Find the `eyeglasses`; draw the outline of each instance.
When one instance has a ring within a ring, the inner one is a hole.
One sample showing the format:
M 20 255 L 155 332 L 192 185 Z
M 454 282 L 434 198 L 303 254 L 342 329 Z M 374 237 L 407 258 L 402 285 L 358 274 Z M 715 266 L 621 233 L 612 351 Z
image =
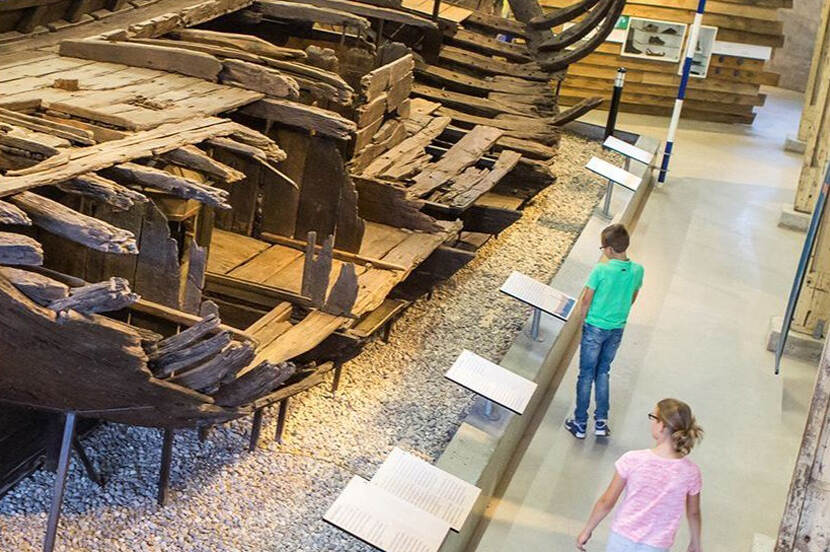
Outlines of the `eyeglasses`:
M 648 413 L 648 418 L 653 421 L 657 422 L 661 421 L 660 420 L 657 416 L 652 413 Z

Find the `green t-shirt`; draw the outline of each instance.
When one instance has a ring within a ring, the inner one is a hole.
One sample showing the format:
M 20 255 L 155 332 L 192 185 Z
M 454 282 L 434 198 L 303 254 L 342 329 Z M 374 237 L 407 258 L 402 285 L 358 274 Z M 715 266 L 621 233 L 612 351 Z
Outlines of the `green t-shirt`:
M 642 285 L 644 270 L 641 265 L 629 260 L 625 261 L 612 259 L 605 263 L 598 263 L 592 271 L 585 286 L 594 290 L 594 296 L 585 321 L 591 325 L 605 330 L 624 328 L 628 316 L 634 294 Z

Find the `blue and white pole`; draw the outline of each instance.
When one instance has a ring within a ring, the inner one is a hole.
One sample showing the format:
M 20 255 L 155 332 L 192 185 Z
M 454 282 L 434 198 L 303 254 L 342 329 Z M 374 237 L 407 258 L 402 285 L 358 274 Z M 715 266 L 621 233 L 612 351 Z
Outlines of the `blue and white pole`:
M 664 153 L 657 183 L 661 185 L 665 182 L 672 152 L 676 133 L 683 107 L 692 63 L 697 44 L 700 29 L 705 8 L 706 0 L 699 0 L 698 6 L 689 36 L 680 84 L 671 120 L 664 150 Z

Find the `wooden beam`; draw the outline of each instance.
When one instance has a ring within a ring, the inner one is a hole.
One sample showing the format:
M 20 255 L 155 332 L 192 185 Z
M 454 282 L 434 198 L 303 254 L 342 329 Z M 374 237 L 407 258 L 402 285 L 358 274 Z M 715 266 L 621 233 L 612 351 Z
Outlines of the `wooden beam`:
M 128 42 L 114 42 L 98 40 L 66 40 L 61 42 L 59 49 L 60 55 L 98 61 L 173 72 L 206 80 L 216 82 L 223 65 L 213 56 L 180 48 L 166 47 Z
M 172 174 L 166 171 L 129 162 L 113 166 L 105 170 L 105 173 L 120 181 L 162 190 L 184 199 L 194 199 L 210 206 L 230 210 L 231 206 L 228 202 L 229 193 L 225 190 L 197 182 L 188 178 Z
M 322 8 L 306 4 L 276 0 L 261 0 L 253 7 L 265 16 L 292 21 L 304 21 L 316 23 L 341 26 L 359 30 L 365 34 L 370 26 L 370 22 L 365 18 L 345 11 L 329 8 Z
M 354 122 L 348 120 L 334 112 L 315 107 L 278 99 L 266 98 L 242 108 L 241 112 L 250 116 L 277 122 L 292 127 L 297 127 L 316 132 L 322 135 L 343 140 L 347 140 L 357 127 Z
M 422 197 L 451 180 L 468 167 L 474 165 L 482 155 L 488 151 L 502 135 L 503 131 L 495 128 L 483 126 L 477 126 L 457 143 L 439 160 L 414 178 L 414 184 L 408 189 L 415 197 Z
M 395 185 L 390 182 L 383 182 L 372 178 L 360 177 L 354 177 L 358 192 L 360 216 L 366 220 L 391 226 L 426 232 L 437 232 L 442 229 L 433 218 L 422 212 L 423 202 L 411 196 L 406 189 Z
M 307 58 L 306 53 L 301 50 L 277 46 L 261 38 L 251 35 L 188 28 L 174 30 L 170 35 L 176 39 L 191 42 L 216 45 L 221 47 L 232 48 L 253 54 L 263 56 L 277 60 L 303 60 Z
M 390 21 L 423 29 L 438 31 L 438 25 L 429 19 L 415 15 L 396 9 L 374 6 L 365 3 L 348 0 L 303 0 L 299 3 L 307 4 L 321 8 L 343 11 L 371 19 L 377 19 Z M 259 4 L 258 0 L 255 5 Z
M 31 225 L 31 219 L 21 210 L 12 204 L 0 200 L 0 224 L 11 225 Z
M 91 173 L 57 184 L 58 188 L 65 192 L 95 199 L 104 203 L 120 211 L 126 211 L 130 209 L 137 203 L 146 203 L 149 199 L 142 194 L 103 177 Z
M 33 265 L 38 266 L 43 264 L 43 251 L 41 245 L 33 239 L 19 234 L 6 232 L 0 232 L 0 264 L 13 265 Z
M 353 253 L 334 249 L 333 252 L 333 258 L 344 262 L 350 262 L 361 265 L 371 265 L 377 268 L 391 270 L 405 271 L 408 269 L 401 265 Z M 287 246 L 304 252 L 309 242 L 268 233 L 263 233 L 261 238 L 270 243 Z M 323 247 L 319 245 L 315 245 L 315 251 Z
M 271 68 L 243 61 L 229 59 L 223 62 L 223 69 L 219 76 L 219 81 L 223 84 L 233 85 L 267 94 L 274 97 L 298 99 L 300 87 L 295 79 Z
M 138 248 L 133 233 L 116 227 L 98 219 L 77 212 L 61 204 L 39 195 L 29 192 L 23 192 L 10 198 L 14 203 L 29 215 L 35 225 L 45 229 L 52 233 L 102 252 L 122 254 L 138 254 Z
M 162 158 L 174 164 L 200 172 L 218 181 L 226 183 L 232 183 L 240 181 L 247 177 L 244 173 L 214 159 L 203 152 L 195 146 L 187 145 L 164 154 Z

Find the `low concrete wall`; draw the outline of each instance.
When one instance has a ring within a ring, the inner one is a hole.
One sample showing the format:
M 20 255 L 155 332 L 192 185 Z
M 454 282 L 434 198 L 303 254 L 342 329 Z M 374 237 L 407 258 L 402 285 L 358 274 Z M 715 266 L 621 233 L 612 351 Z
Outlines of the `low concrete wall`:
M 550 316 L 543 316 L 541 322 L 541 342 L 534 342 L 527 336 L 530 320 L 499 364 L 537 383 L 538 387 L 524 414 L 520 416 L 493 403 L 490 419 L 485 414 L 486 399 L 478 396 L 469 414 L 438 461 L 437 466 L 481 488 L 482 494 L 460 533 L 451 532 L 441 548 L 441 552 L 463 552 L 482 528 L 484 511 L 505 473 L 520 440 L 524 434 L 530 421 L 550 390 L 558 387 L 576 343 L 579 328 L 575 318 L 564 324 Z M 575 297 L 579 296 L 593 266 L 599 260 L 598 249 L 600 231 L 611 222 L 599 214 L 594 214 L 583 229 L 574 246 L 551 282 L 552 286 Z M 614 222 L 620 222 L 630 227 L 635 223 L 653 185 L 652 170 L 635 161 L 629 171 L 643 177 L 643 183 L 635 194 L 616 185 L 612 195 L 611 210 Z M 636 145 L 653 153 L 659 146 L 659 141 L 648 137 L 640 137 Z

